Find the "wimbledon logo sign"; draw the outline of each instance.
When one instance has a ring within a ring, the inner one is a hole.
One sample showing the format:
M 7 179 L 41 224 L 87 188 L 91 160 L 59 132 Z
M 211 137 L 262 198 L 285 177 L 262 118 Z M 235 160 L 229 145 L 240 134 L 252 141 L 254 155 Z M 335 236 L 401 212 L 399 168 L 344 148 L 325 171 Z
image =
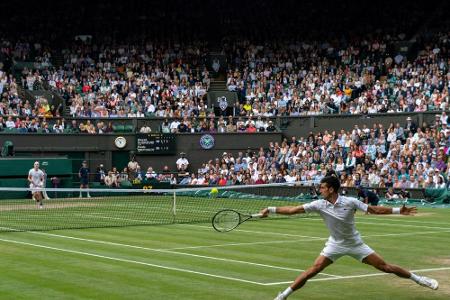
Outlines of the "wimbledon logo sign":
M 202 135 L 200 139 L 200 144 L 203 149 L 209 149 L 213 148 L 215 144 L 215 140 L 213 136 L 209 134 L 204 134 L 206 135 Z

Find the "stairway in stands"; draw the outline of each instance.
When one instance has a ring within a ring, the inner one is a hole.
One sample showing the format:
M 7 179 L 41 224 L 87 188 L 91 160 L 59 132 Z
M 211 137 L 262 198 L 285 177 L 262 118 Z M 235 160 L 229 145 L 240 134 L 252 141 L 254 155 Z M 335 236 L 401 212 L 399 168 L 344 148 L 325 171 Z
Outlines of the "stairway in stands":
M 209 91 L 226 91 L 227 89 L 226 85 L 226 81 L 221 78 L 212 78 L 212 79 L 210 83 Z

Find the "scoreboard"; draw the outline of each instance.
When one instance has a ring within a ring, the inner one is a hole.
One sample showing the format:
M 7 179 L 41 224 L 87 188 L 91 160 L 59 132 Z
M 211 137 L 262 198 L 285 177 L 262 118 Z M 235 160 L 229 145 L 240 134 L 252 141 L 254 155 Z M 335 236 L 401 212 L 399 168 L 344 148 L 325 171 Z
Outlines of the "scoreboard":
M 136 149 L 138 154 L 144 154 L 167 155 L 172 155 L 176 154 L 176 139 L 175 134 L 161 133 L 150 133 L 146 134 L 138 133 L 136 136 Z

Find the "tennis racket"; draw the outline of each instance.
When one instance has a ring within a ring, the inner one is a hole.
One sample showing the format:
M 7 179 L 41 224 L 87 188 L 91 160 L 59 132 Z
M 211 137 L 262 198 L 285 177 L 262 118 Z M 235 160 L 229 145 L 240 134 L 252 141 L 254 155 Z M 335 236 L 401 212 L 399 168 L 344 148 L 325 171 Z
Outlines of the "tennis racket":
M 249 215 L 243 214 L 231 209 L 225 209 L 218 212 L 213 216 L 212 221 L 212 225 L 215 230 L 219 232 L 228 232 L 236 228 L 244 222 L 253 218 L 258 218 L 263 217 L 261 213 Z

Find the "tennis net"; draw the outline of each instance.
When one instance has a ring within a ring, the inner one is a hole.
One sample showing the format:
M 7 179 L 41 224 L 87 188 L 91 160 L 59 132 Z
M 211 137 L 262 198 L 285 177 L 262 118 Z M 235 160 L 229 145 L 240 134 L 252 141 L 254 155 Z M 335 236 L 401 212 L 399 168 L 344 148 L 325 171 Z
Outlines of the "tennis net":
M 148 190 L 126 189 L 78 189 L 62 188 L 58 189 L 48 188 L 46 192 L 50 199 L 44 199 L 42 208 L 31 197 L 31 191 L 26 188 L 10 188 L 0 187 L 3 200 L 0 199 L 0 232 L 11 231 L 41 231 L 63 229 L 74 229 L 104 227 L 114 227 L 182 223 L 209 222 L 214 214 L 220 209 L 234 209 L 244 213 L 254 213 L 267 206 L 297 205 L 311 199 L 308 194 L 299 193 L 298 184 L 270 184 L 268 185 L 213 187 L 184 189 L 160 189 Z M 17 198 L 18 193 L 26 196 Z

